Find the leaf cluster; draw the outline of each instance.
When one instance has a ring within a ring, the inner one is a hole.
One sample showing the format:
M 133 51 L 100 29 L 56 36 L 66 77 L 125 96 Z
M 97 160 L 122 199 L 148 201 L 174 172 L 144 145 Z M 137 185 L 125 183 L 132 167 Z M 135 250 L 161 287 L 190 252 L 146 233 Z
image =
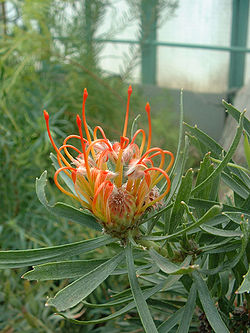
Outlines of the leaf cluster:
M 163 209 L 152 212 L 141 221 L 140 236 L 131 234 L 126 246 L 120 246 L 117 240 L 107 235 L 74 243 L 31 250 L 7 251 L 0 252 L 0 260 L 1 268 L 14 268 L 35 265 L 33 269 L 25 273 L 22 277 L 28 280 L 57 280 L 66 279 L 70 282 L 54 295 L 49 298 L 46 304 L 55 308 L 60 315 L 72 323 L 82 325 L 96 325 L 121 317 L 126 318 L 130 328 L 141 327 L 135 311 L 136 307 L 144 332 L 191 332 L 206 326 L 216 332 L 228 332 L 233 329 L 237 332 L 246 332 L 248 327 L 249 287 L 249 209 L 250 185 L 249 170 L 234 163 L 232 157 L 239 143 L 243 130 L 249 138 L 249 122 L 242 113 L 229 104 L 223 102 L 228 111 L 238 122 L 235 138 L 227 152 L 216 142 L 196 127 L 183 124 L 183 109 L 181 100 L 180 133 L 176 159 L 171 175 L 172 187 Z M 62 203 L 57 203 L 53 206 L 48 203 L 45 192 L 46 180 L 46 172 L 37 181 L 37 195 L 42 204 L 52 213 L 61 216 L 65 214 L 70 220 L 98 231 L 98 226 L 92 216 L 83 211 Z M 97 304 L 91 300 L 92 292 L 106 280 L 110 284 L 116 275 L 127 277 L 128 289 L 112 288 L 107 291 L 107 300 Z M 204 156 L 196 173 L 191 169 L 185 170 L 190 139 L 199 147 Z M 81 255 L 104 246 L 110 248 L 109 257 L 105 259 L 81 259 Z M 221 181 L 230 189 L 230 194 L 225 202 L 219 200 Z M 95 315 L 91 318 L 87 314 L 93 309 L 112 309 L 101 316 Z M 74 309 L 81 309 L 84 313 L 77 319 L 73 318 Z M 187 131 L 184 139 L 183 125 Z

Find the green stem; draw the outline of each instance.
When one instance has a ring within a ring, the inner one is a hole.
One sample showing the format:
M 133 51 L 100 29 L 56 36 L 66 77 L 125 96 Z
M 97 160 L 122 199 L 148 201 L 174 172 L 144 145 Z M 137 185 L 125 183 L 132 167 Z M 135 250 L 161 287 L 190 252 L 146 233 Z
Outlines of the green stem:
M 230 167 L 233 167 L 241 170 L 247 173 L 250 173 L 250 170 L 247 169 L 243 167 L 233 163 L 230 163 L 226 164 Z M 210 160 L 213 162 L 220 164 L 222 161 L 214 158 L 212 157 L 210 157 Z
M 155 242 L 143 239 L 137 239 L 137 243 L 149 249 L 152 248 L 157 252 L 160 254 L 161 254 L 166 257 L 168 257 L 168 251 L 164 248 L 163 248 L 155 243 Z
M 249 312 L 250 310 L 250 295 L 247 293 L 245 293 L 245 295 L 247 303 L 247 308 Z

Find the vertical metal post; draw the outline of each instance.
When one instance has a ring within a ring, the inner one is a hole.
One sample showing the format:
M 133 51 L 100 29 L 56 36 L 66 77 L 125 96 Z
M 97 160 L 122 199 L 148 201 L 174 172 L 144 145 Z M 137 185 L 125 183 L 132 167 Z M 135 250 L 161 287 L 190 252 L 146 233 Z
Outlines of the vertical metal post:
M 246 47 L 247 41 L 247 37 L 249 14 L 249 0 L 233 0 L 232 7 L 232 16 L 231 39 L 231 46 L 237 46 Z M 229 89 L 240 88 L 244 83 L 245 56 L 245 52 L 235 52 L 231 51 L 230 58 L 229 80 L 228 85 Z
M 156 85 L 156 64 L 157 60 L 156 55 L 156 46 L 154 43 L 157 39 L 157 4 L 158 0 L 141 0 L 141 75 L 143 84 L 149 84 Z

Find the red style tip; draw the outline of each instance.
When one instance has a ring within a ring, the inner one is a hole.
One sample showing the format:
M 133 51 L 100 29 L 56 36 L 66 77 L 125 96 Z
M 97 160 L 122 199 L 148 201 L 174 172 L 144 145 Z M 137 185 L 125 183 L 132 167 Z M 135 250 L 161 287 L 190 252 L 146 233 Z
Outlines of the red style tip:
M 79 115 L 77 114 L 76 120 L 78 127 L 81 127 L 81 119 Z
M 47 111 L 45 110 L 42 112 L 44 113 L 44 117 L 46 121 L 49 119 L 49 115 Z
M 88 96 L 88 93 L 86 87 L 84 90 L 83 97 L 83 98 L 85 102 Z
M 128 90 L 128 95 L 130 96 L 132 93 L 132 86 L 130 84 Z
M 129 142 L 129 139 L 126 137 L 121 136 L 120 139 L 120 145 L 121 149 L 125 149 L 127 146 Z
M 149 113 L 151 108 L 149 103 L 147 102 L 146 106 L 145 107 L 146 112 Z

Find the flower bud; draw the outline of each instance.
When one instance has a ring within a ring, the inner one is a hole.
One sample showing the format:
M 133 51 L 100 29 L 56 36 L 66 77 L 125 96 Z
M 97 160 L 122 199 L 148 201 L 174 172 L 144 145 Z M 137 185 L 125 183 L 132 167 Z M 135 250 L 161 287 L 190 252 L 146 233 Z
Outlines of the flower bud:
M 131 226 L 133 222 L 133 220 L 136 208 L 135 199 L 133 195 L 129 193 L 126 189 L 122 187 L 120 188 L 114 187 L 113 191 L 109 197 L 108 204 L 110 212 L 110 217 L 112 228 L 117 229 L 117 231 L 121 231 L 125 230 Z

